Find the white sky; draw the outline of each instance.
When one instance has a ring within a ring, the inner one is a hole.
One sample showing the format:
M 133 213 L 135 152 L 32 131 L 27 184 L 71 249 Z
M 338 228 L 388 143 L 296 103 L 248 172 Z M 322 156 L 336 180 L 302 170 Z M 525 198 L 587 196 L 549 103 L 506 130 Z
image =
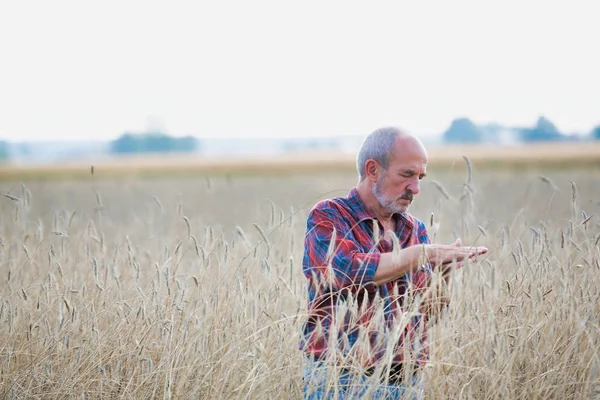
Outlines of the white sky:
M 112 139 L 127 131 L 143 131 L 150 117 L 163 122 L 167 132 L 174 135 L 217 136 L 245 136 L 365 134 L 382 125 L 395 124 L 421 135 L 441 134 L 455 117 L 466 116 L 479 123 L 492 122 L 530 127 L 541 114 L 550 118 L 562 131 L 586 133 L 600 122 L 600 2 L 594 1 L 379 1 L 210 1 L 59 1 L 0 1 L 0 139 Z

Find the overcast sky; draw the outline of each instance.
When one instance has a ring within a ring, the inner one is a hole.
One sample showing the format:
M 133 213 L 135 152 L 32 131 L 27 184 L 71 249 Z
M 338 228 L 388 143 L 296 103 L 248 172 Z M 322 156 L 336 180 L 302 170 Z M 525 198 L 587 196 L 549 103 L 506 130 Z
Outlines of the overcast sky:
M 480 123 L 493 122 L 530 127 L 540 115 L 548 116 L 562 131 L 587 133 L 600 122 L 600 26 L 598 1 L 378 1 L 210 1 L 59 1 L 0 1 L 0 139 L 112 139 L 127 131 L 142 131 L 150 125 L 163 126 L 170 135 L 245 136 L 365 134 L 380 126 L 394 124 L 420 135 L 441 134 L 455 117 L 466 116 Z

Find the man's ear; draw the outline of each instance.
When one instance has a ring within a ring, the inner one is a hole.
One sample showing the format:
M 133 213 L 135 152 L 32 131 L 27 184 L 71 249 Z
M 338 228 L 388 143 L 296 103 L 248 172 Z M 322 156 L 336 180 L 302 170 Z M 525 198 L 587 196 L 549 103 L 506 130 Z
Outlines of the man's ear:
M 366 161 L 365 166 L 366 178 L 373 182 L 377 182 L 378 178 L 378 173 L 380 170 L 380 166 L 375 160 L 371 159 L 370 159 Z

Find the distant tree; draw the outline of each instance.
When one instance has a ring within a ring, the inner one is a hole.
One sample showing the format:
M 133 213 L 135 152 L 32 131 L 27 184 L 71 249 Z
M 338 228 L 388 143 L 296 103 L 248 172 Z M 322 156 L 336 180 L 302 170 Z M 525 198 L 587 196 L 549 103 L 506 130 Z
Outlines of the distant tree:
M 169 152 L 173 151 L 172 146 L 173 139 L 167 135 L 158 132 L 148 133 L 140 137 L 142 144 L 142 151 L 156 153 L 165 152 Z
M 191 152 L 197 150 L 197 140 L 191 136 L 187 136 L 182 138 L 175 138 L 160 132 L 148 132 L 150 133 L 136 134 L 125 133 L 117 139 L 111 142 L 110 151 L 117 154 L 140 153 L 159 153 L 182 152 Z
M 175 139 L 175 143 L 173 145 L 173 151 L 177 152 L 181 152 L 194 151 L 197 149 L 198 145 L 197 139 L 191 136 L 187 136 L 177 139 Z
M 121 154 L 126 153 L 134 153 L 138 151 L 138 140 L 135 135 L 127 133 L 121 136 L 117 139 L 111 142 L 110 150 L 113 153 Z
M 592 139 L 596 140 L 600 140 L 600 125 L 598 125 L 592 130 L 591 135 Z
M 0 141 L 0 162 L 2 162 L 8 160 L 9 156 L 9 151 L 8 147 L 9 147 L 7 142 L 5 141 Z
M 448 143 L 478 143 L 482 142 L 483 136 L 481 129 L 476 126 L 469 118 L 458 118 L 453 121 L 448 129 L 444 132 L 443 137 L 444 141 Z
M 565 137 L 550 120 L 542 116 L 538 120 L 534 128 L 527 128 L 521 130 L 521 137 L 523 141 L 528 142 L 551 141 L 563 140 Z

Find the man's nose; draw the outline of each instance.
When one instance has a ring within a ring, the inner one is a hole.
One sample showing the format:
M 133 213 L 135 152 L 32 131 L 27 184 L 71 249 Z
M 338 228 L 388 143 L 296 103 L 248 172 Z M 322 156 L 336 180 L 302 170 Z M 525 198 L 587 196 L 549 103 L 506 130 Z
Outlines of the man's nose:
M 420 189 L 419 181 L 417 178 L 417 180 L 410 182 L 407 188 L 409 190 L 415 195 L 419 193 Z

